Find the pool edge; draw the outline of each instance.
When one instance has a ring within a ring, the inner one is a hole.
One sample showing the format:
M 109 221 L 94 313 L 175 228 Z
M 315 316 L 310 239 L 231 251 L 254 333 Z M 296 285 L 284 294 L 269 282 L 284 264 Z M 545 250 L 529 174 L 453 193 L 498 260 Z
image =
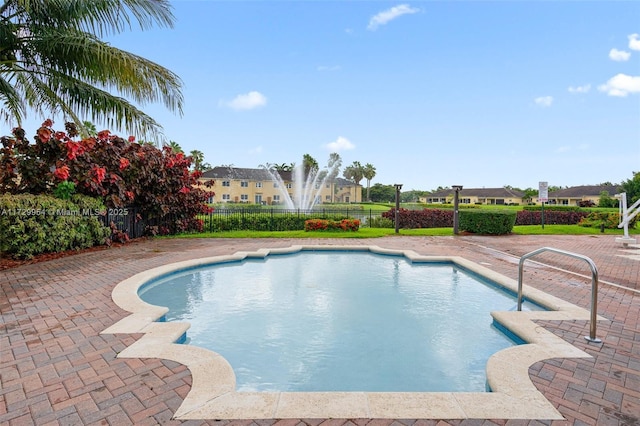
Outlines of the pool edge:
M 461 257 L 453 256 L 424 256 L 409 250 L 384 249 L 377 246 L 340 246 L 295 245 L 286 248 L 262 249 L 252 252 L 237 252 L 231 255 L 194 259 L 165 265 L 139 273 L 117 284 L 112 292 L 112 298 L 117 305 L 131 314 L 104 330 L 99 334 L 142 333 L 141 338 L 118 354 L 118 358 L 163 358 L 186 365 L 192 373 L 192 388 L 174 415 L 178 419 L 345 418 L 438 418 L 456 419 L 481 418 L 563 420 L 561 414 L 535 387 L 528 376 L 528 368 L 536 362 L 551 358 L 581 358 L 589 355 L 536 324 L 533 320 L 589 320 L 589 314 L 586 310 L 525 285 L 524 296 L 552 310 L 524 312 L 492 312 L 494 319 L 528 343 L 503 350 L 491 356 L 487 364 L 487 380 L 492 392 L 483 393 L 445 392 L 254 392 L 235 392 L 235 376 L 228 362 L 220 355 L 202 348 L 174 343 L 184 334 L 189 327 L 188 323 L 163 323 L 155 322 L 167 312 L 166 308 L 147 304 L 137 296 L 138 288 L 149 280 L 167 273 L 208 264 L 242 260 L 246 258 L 262 258 L 272 254 L 296 253 L 305 250 L 353 250 L 404 256 L 413 262 L 450 262 L 487 278 L 512 291 L 517 287 L 517 283 L 505 276 Z

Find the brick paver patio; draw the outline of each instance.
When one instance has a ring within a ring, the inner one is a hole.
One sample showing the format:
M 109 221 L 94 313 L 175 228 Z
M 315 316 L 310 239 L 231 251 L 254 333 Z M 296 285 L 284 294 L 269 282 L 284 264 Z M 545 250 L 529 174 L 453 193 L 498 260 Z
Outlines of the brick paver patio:
M 611 235 L 594 236 L 414 237 L 399 236 L 362 240 L 349 240 L 348 244 L 374 245 L 396 249 L 410 249 L 425 255 L 457 255 L 467 258 L 517 280 L 519 256 L 544 246 L 571 251 L 590 257 L 598 267 L 600 281 L 599 314 L 609 319 L 598 323 L 598 336 L 604 344 L 590 344 L 582 337 L 590 333 L 587 321 L 539 321 L 540 325 L 593 356 L 589 359 L 552 359 L 534 364 L 528 371 L 536 387 L 558 408 L 567 421 L 479 419 L 473 420 L 419 419 L 350 419 L 251 420 L 230 422 L 220 419 L 182 422 L 171 418 L 190 388 L 191 376 L 188 369 L 174 362 L 157 359 L 119 359 L 115 356 L 138 339 L 139 335 L 98 334 L 128 314 L 111 301 L 111 292 L 117 283 L 133 274 L 164 264 L 188 259 L 302 244 L 344 244 L 346 240 L 228 239 L 154 240 L 135 242 L 127 246 L 86 253 L 0 271 L 0 425 L 6 425 L 129 425 L 177 424 L 316 425 L 494 425 L 513 424 L 640 425 L 640 248 L 623 248 Z M 585 262 L 550 254 L 543 254 L 525 263 L 525 283 L 588 309 L 590 301 L 590 272 Z

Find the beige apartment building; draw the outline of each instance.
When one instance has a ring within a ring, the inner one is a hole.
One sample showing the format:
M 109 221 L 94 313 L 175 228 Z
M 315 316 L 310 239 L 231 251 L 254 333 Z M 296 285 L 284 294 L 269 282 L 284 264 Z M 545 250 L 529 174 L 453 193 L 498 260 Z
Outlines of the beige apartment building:
M 618 185 L 586 185 L 584 186 L 577 186 L 563 189 L 549 193 L 548 202 L 549 204 L 560 205 L 569 205 L 573 206 L 578 205 L 583 202 L 593 202 L 596 206 L 599 202 L 601 194 L 605 192 L 611 197 L 623 191 Z
M 213 180 L 214 184 L 210 189 L 214 191 L 216 195 L 209 201 L 216 203 L 250 203 L 268 205 L 285 205 L 285 192 L 293 199 L 295 199 L 292 172 L 277 172 L 282 179 L 282 183 L 275 181 L 267 170 L 259 169 L 228 167 L 214 167 L 203 174 L 200 180 L 204 182 Z M 319 190 L 315 204 L 330 203 L 358 203 L 362 201 L 362 186 L 345 179 L 337 177 L 331 182 L 327 182 L 314 188 Z
M 477 204 L 500 205 L 517 205 L 523 203 L 524 192 L 504 188 L 463 188 L 459 194 L 459 204 Z M 453 188 L 437 191 L 420 198 L 420 201 L 431 204 L 449 204 L 453 203 L 455 192 Z
M 540 205 L 541 203 L 536 196 L 531 199 L 525 199 L 523 192 L 516 190 L 505 188 L 463 188 L 459 194 L 459 204 L 511 205 L 515 205 L 532 203 Z M 554 191 L 549 193 L 547 204 L 558 205 L 576 206 L 583 202 L 590 201 L 597 205 L 602 192 L 606 192 L 612 197 L 622 190 L 616 185 L 591 185 L 589 186 L 577 186 Z M 443 189 L 445 190 L 436 191 L 420 198 L 420 202 L 435 204 L 452 204 L 455 192 L 453 189 Z

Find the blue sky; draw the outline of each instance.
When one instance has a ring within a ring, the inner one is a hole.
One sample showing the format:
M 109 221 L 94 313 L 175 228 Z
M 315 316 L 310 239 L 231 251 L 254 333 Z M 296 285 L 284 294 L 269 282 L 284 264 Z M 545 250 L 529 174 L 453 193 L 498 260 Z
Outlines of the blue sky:
M 339 152 L 345 166 L 355 161 L 372 164 L 378 172 L 371 183 L 404 184 L 403 190 L 427 190 L 459 184 L 468 188 L 512 186 L 537 188 L 540 180 L 560 187 L 625 181 L 640 169 L 640 2 L 626 1 L 319 1 L 173 1 L 176 28 L 129 32 L 109 39 L 113 45 L 151 59 L 177 73 L 184 82 L 185 109 L 181 118 L 154 104 L 143 108 L 163 125 L 167 139 L 179 142 L 185 151 L 202 150 L 209 164 L 252 168 L 267 163 L 299 163 L 306 152 L 324 166 L 331 152 Z

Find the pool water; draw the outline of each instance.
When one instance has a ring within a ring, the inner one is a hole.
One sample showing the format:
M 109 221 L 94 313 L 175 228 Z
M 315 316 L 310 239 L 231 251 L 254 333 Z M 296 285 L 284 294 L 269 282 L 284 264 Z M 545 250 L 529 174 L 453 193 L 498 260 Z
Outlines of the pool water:
M 452 263 L 413 263 L 404 257 L 381 255 L 364 252 L 315 251 L 284 255 L 270 255 L 265 259 L 228 262 L 171 274 L 155 280 L 140 289 L 140 297 L 148 303 L 169 307 L 167 321 L 189 321 L 188 343 L 214 351 L 225 357 L 234 369 L 238 391 L 352 391 L 385 392 L 486 391 L 485 365 L 491 355 L 516 343 L 492 325 L 491 310 L 515 310 L 515 298 L 477 275 L 465 271 Z M 524 309 L 539 309 L 525 302 Z

